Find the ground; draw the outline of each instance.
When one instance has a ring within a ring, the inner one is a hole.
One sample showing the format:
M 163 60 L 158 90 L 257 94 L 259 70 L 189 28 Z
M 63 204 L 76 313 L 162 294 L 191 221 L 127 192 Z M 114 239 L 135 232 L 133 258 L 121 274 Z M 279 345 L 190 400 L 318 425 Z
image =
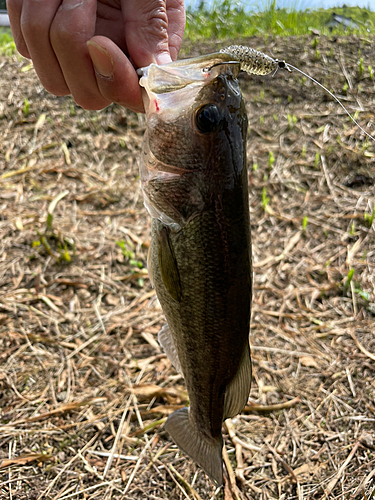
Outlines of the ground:
M 253 386 L 245 411 L 223 427 L 228 468 L 224 490 L 217 491 L 201 469 L 178 450 L 162 427 L 168 413 L 187 403 L 184 383 L 157 344 L 157 332 L 163 324 L 163 316 L 144 266 L 150 239 L 150 220 L 143 206 L 137 171 L 146 119 L 114 105 L 100 112 L 83 111 L 68 97 L 52 97 L 42 88 L 28 60 L 13 56 L 0 58 L 0 431 L 0 499 L 26 500 L 47 499 L 272 499 L 374 498 L 375 344 L 374 332 L 375 288 L 374 211 L 375 147 L 328 94 L 297 73 L 278 72 L 274 77 L 240 77 L 249 119 L 248 159 L 255 282 L 251 331 Z M 363 127 L 374 134 L 375 80 L 368 66 L 373 64 L 373 39 L 312 37 L 239 40 L 288 62 L 313 76 L 335 93 Z M 234 41 L 185 46 L 182 56 L 212 52 Z

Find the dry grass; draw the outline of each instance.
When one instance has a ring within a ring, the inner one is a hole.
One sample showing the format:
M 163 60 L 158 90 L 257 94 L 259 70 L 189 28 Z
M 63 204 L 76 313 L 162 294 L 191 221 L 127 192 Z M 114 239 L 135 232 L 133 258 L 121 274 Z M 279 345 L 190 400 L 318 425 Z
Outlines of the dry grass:
M 0 498 L 16 500 L 121 499 L 322 499 L 374 498 L 375 340 L 374 226 L 371 217 L 375 203 L 375 149 L 327 96 L 297 75 L 278 74 L 273 78 L 242 78 L 250 125 L 248 151 L 255 282 L 251 338 L 255 380 L 245 412 L 225 424 L 225 456 L 228 472 L 224 491 L 217 492 L 201 470 L 177 449 L 162 428 L 166 415 L 187 401 L 184 385 L 155 340 L 164 318 L 144 270 L 149 238 L 149 221 L 142 204 L 137 168 L 145 120 L 115 106 L 98 113 L 82 111 L 68 98 L 53 98 L 43 90 L 27 60 L 2 58 L 0 76 L 0 185 L 0 406 Z M 348 84 L 344 102 L 351 111 L 362 108 L 358 121 L 374 132 L 374 81 L 358 72 L 359 49 L 366 65 L 371 63 L 372 40 L 351 38 L 319 41 L 319 55 L 309 38 L 284 40 L 250 40 L 251 45 L 306 70 L 339 95 Z M 213 51 L 214 44 L 199 47 L 199 52 Z M 186 53 L 198 52 L 197 48 L 187 47 Z

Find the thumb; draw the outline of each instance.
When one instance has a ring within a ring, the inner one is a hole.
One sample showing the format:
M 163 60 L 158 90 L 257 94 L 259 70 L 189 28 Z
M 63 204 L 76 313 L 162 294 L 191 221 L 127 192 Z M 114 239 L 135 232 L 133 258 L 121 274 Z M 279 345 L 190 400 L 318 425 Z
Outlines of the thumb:
M 168 19 L 166 7 L 166 0 L 122 0 L 122 10 L 124 22 L 125 36 L 126 44 L 130 58 L 136 67 L 146 66 L 152 63 L 163 64 L 171 61 L 168 40 Z

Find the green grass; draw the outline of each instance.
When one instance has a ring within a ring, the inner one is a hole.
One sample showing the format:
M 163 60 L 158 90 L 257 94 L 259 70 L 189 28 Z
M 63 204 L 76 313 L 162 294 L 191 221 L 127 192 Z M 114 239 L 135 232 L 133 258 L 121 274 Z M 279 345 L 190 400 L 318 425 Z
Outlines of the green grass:
M 319 30 L 322 35 L 353 33 L 366 35 L 375 30 L 375 12 L 356 7 L 339 8 L 298 11 L 292 8 L 286 9 L 276 9 L 276 0 L 268 1 L 263 12 L 247 12 L 244 6 L 235 3 L 231 0 L 215 0 L 212 6 L 207 7 L 203 1 L 197 9 L 187 8 L 187 22 L 185 34 L 185 38 L 194 41 L 205 39 L 224 39 L 241 37 L 269 35 L 286 35 L 284 36 L 311 34 L 312 29 Z M 331 18 L 333 12 L 350 18 L 360 26 L 355 30 L 346 30 L 341 26 L 330 31 L 327 24 Z
M 2 54 L 11 55 L 16 52 L 16 49 L 14 41 L 12 35 L 11 30 L 8 28 L 1 28 L 0 26 L 0 55 Z

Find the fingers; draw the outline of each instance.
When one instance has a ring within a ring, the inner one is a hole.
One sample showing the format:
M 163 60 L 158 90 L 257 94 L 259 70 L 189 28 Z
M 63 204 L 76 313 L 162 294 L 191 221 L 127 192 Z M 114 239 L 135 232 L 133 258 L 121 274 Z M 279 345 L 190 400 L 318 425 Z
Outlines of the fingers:
M 23 37 L 27 46 L 30 55 L 33 61 L 34 67 L 42 84 L 47 90 L 56 95 L 66 95 L 70 93 L 69 87 L 66 82 L 58 60 L 54 52 L 50 39 L 50 28 L 60 4 L 60 0 L 24 0 L 22 6 L 22 12 L 20 22 Z
M 126 42 L 129 54 L 136 67 L 146 66 L 152 63 L 164 64 L 171 61 L 168 40 L 168 20 L 165 0 L 121 0 Z
M 88 48 L 95 70 L 96 79 L 99 90 L 102 96 L 110 102 L 115 102 L 136 112 L 144 112 L 144 110 L 139 82 L 139 78 L 129 60 L 116 44 L 107 38 L 102 36 L 94 36 L 87 44 Z
M 96 14 L 96 0 L 63 0 L 55 15 L 50 28 L 50 39 L 53 50 L 56 55 L 66 83 L 77 104 L 86 109 L 101 109 L 110 104 L 110 101 L 104 98 L 99 91 L 94 71 L 86 43 L 95 34 Z
M 30 58 L 30 55 L 26 43 L 22 34 L 20 23 L 22 8 L 22 0 L 7 0 L 7 11 L 9 16 L 10 24 L 14 40 L 18 51 L 25 57 Z
M 153 62 L 162 64 L 176 58 L 181 44 L 185 21 L 183 0 L 8 0 L 7 5 L 15 42 L 20 53 L 26 57 L 31 57 L 38 75 L 44 87 L 52 93 L 58 95 L 65 95 L 71 93 L 78 104 L 87 109 L 101 109 L 114 101 L 135 111 L 144 111 L 137 75 L 131 62 L 137 67 L 146 66 Z M 124 53 L 129 54 L 130 61 Z
M 172 60 L 176 60 L 180 49 L 183 37 L 185 26 L 186 19 L 185 18 L 185 11 L 184 0 L 167 0 L 166 5 L 168 20 L 168 37 L 169 49 Z

